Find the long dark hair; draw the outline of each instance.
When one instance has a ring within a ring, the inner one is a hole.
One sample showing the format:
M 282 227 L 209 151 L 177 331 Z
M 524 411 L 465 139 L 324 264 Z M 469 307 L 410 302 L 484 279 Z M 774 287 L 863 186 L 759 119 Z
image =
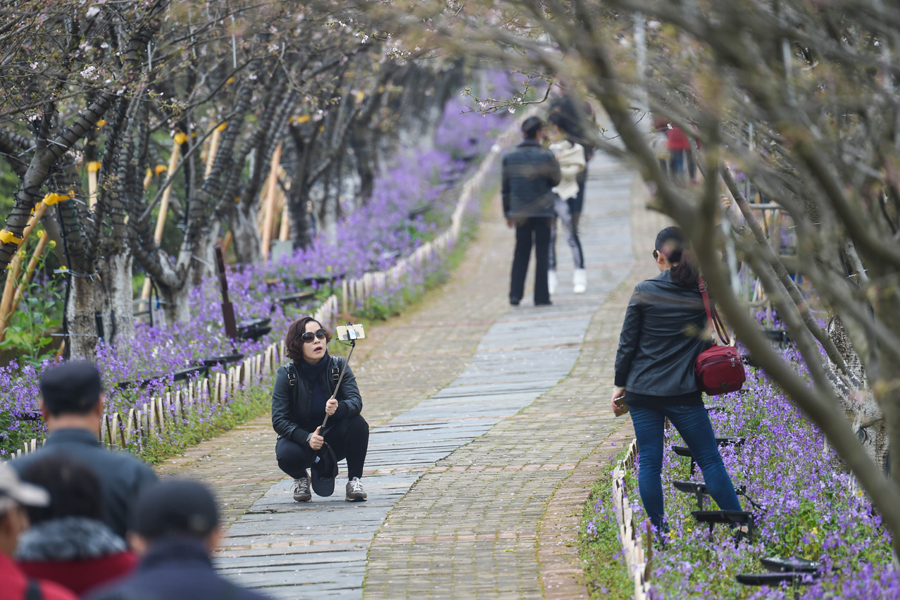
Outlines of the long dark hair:
M 293 360 L 302 360 L 303 355 L 302 350 L 304 343 L 301 338 L 302 334 L 306 331 L 306 327 L 309 322 L 313 322 L 319 325 L 319 328 L 326 330 L 326 344 L 331 341 L 332 337 L 330 332 L 318 321 L 311 316 L 305 316 L 292 323 L 289 328 L 285 338 L 285 350 L 287 357 Z
M 685 247 L 683 235 L 680 228 L 673 226 L 664 229 L 658 233 L 655 244 L 656 251 L 663 255 L 671 265 L 670 274 L 673 283 L 682 287 L 690 288 L 697 286 L 700 273 L 691 250 Z

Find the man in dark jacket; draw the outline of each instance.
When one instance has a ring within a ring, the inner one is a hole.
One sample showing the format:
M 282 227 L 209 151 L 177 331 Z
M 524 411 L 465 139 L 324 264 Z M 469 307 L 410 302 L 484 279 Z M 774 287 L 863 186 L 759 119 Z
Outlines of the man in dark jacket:
M 267 596 L 240 588 L 215 573 L 210 556 L 221 539 L 218 510 L 211 492 L 202 484 L 193 481 L 172 479 L 152 486 L 142 492 L 137 502 L 134 530 L 130 537 L 131 545 L 142 558 L 137 571 L 131 576 L 96 591 L 87 596 L 90 600 L 265 600 Z
M 75 458 L 90 467 L 99 479 L 102 487 L 104 512 L 103 521 L 118 535 L 124 538 L 128 527 L 129 513 L 140 490 L 158 479 L 151 468 L 138 459 L 128 454 L 105 449 L 98 439 L 103 413 L 104 396 L 100 373 L 92 363 L 72 361 L 49 369 L 42 375 L 40 385 L 42 414 L 49 433 L 44 446 L 35 452 L 15 460 L 10 464 L 21 474 L 25 468 L 50 455 L 61 453 Z
M 516 227 L 516 244 L 511 276 L 510 303 L 515 306 L 519 304 L 524 294 L 524 287 L 532 245 L 535 245 L 535 277 L 534 302 L 536 306 L 551 304 L 548 283 L 549 249 L 552 222 L 555 217 L 554 207 L 555 195 L 551 189 L 560 182 L 560 166 L 552 152 L 542 147 L 543 122 L 538 117 L 530 117 L 522 123 L 523 142 L 502 158 L 502 198 L 504 214 L 510 227 Z

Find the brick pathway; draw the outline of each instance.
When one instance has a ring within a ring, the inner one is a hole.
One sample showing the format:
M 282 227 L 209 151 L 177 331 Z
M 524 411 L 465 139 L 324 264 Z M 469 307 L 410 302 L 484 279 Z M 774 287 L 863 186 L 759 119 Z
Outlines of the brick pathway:
M 564 241 L 560 240 L 560 290 L 551 308 L 509 307 L 506 299 L 512 239 L 495 206 L 490 206 L 478 238 L 449 282 L 408 314 L 373 329 L 353 359 L 372 433 L 364 481 L 371 500 L 363 504 L 345 504 L 340 493 L 300 506 L 291 501 L 288 481 L 274 464 L 274 435 L 265 416 L 165 464 L 161 471 L 201 478 L 213 485 L 225 507 L 229 531 L 217 565 L 236 581 L 279 597 L 399 598 L 404 597 L 584 597 L 574 540 L 583 503 L 600 467 L 630 433 L 625 419 L 613 420 L 607 405 L 616 342 L 625 304 L 635 282 L 653 273 L 648 253 L 660 222 L 645 215 L 630 172 L 601 156 L 592 165 L 582 239 L 589 271 L 588 294 L 571 294 L 571 265 Z

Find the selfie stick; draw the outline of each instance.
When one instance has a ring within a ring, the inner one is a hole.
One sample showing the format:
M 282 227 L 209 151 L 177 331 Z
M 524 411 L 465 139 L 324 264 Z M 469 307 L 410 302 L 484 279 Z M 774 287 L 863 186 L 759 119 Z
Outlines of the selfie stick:
M 354 349 L 356 340 L 358 337 L 357 333 L 352 326 L 348 328 L 348 336 L 350 340 L 351 349 L 346 360 L 339 377 L 333 396 L 336 398 L 339 389 Z M 322 429 L 324 429 L 329 417 L 330 416 L 326 413 L 325 417 L 321 426 Z M 349 322 L 348 325 L 352 325 Z

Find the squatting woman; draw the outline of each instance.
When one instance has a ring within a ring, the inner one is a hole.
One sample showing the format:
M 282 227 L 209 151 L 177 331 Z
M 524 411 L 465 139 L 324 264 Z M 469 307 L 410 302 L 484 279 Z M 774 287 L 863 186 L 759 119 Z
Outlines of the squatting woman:
M 346 501 L 365 501 L 367 496 L 360 481 L 368 448 L 369 426 L 361 415 L 362 401 L 354 375 L 348 366 L 336 395 L 335 390 L 340 373 L 345 364 L 343 358 L 330 356 L 326 349 L 332 335 L 317 321 L 307 316 L 296 321 L 289 327 L 285 341 L 286 354 L 293 362 L 278 368 L 272 398 L 272 423 L 278 437 L 276 445 L 276 456 L 279 467 L 294 479 L 293 497 L 296 502 L 308 502 L 312 499 L 308 469 L 315 464 L 318 453 L 326 443 L 334 451 L 337 461 L 346 458 L 348 469 Z M 323 431 L 322 425 L 327 414 L 329 418 Z
M 657 531 L 665 531 L 661 472 L 664 444 L 664 422 L 667 417 L 684 439 L 702 471 L 707 489 L 722 510 L 742 510 L 732 482 L 724 466 L 695 375 L 695 360 L 708 344 L 696 334 L 706 330 L 706 314 L 698 282 L 699 272 L 689 251 L 685 249 L 681 229 L 669 227 L 659 232 L 653 253 L 661 275 L 637 285 L 629 302 L 621 333 L 615 364 L 615 385 L 612 397 L 614 411 L 616 400 L 623 397 L 632 418 L 639 450 L 639 487 L 642 503 Z

